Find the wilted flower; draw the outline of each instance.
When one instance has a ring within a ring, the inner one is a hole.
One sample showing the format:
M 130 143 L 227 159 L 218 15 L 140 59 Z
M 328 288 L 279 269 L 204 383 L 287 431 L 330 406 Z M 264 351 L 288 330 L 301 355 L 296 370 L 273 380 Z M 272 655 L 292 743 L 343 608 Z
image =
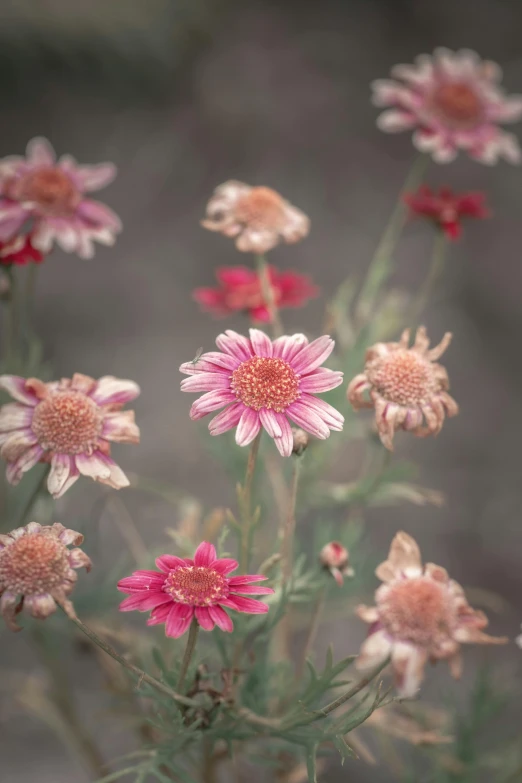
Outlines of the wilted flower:
M 116 167 L 111 163 L 104 163 L 91 166 L 81 166 L 69 155 L 62 156 L 57 162 L 52 146 L 45 138 L 35 138 L 27 144 L 26 157 L 12 156 L 0 160 L 0 241 L 10 240 L 30 218 L 33 222 L 32 237 L 32 246 L 44 253 L 49 253 L 55 240 L 65 252 L 76 252 L 80 257 L 89 258 L 94 254 L 93 240 L 109 246 L 114 244 L 115 236 L 121 229 L 121 223 L 117 215 L 104 204 L 85 197 L 86 193 L 103 188 L 113 180 L 116 174 Z
M 404 201 L 409 206 L 411 215 L 425 217 L 433 221 L 444 233 L 449 240 L 457 240 L 462 232 L 461 222 L 462 218 L 469 218 L 484 219 L 490 215 L 485 205 L 485 194 L 478 192 L 453 193 L 450 188 L 440 188 L 438 193 L 425 186 L 421 186 L 416 193 L 406 194 Z
M 319 367 L 333 351 L 334 341 L 328 336 L 323 336 L 310 343 L 304 335 L 283 336 L 272 341 L 262 332 L 256 329 L 249 329 L 250 339 L 230 330 L 217 337 L 216 343 L 221 352 L 204 353 L 196 362 L 187 362 L 181 365 L 180 372 L 193 376 L 182 381 L 181 390 L 189 392 L 206 392 L 191 407 L 190 416 L 194 421 L 224 406 L 228 406 L 209 423 L 211 435 L 219 435 L 237 426 L 236 443 L 244 447 L 253 441 L 262 426 L 274 440 L 282 456 L 290 456 L 293 448 L 293 437 L 289 419 L 303 429 L 321 439 L 329 438 L 330 430 L 342 430 L 344 418 L 336 409 L 314 395 L 333 389 L 342 383 L 342 373 Z
M 30 233 L 23 235 L 18 235 L 6 242 L 0 242 L 0 264 L 5 266 L 16 265 L 25 265 L 29 263 L 41 263 L 44 257 L 43 253 L 33 247 Z
M 390 656 L 397 688 L 402 697 L 414 696 L 423 678 L 426 661 L 448 660 L 452 676 L 458 678 L 461 672 L 460 647 L 462 643 L 503 644 L 508 639 L 488 636 L 482 630 L 489 624 L 485 614 L 470 607 L 461 586 L 449 578 L 445 569 L 431 563 L 422 565 L 420 552 L 415 540 L 404 532 L 399 532 L 393 540 L 387 560 L 377 568 L 375 575 L 385 583 L 375 593 L 376 607 L 358 606 L 357 613 L 360 618 L 371 625 L 370 634 L 362 646 L 357 663 L 358 669 L 372 669 Z
M 329 570 L 339 587 L 343 586 L 344 576 L 352 577 L 355 571 L 349 565 L 349 552 L 339 541 L 331 541 L 324 546 L 320 552 L 319 559 L 322 565 Z
M 217 187 L 207 206 L 206 217 L 202 222 L 203 226 L 210 230 L 219 232 L 229 237 L 237 237 L 236 246 L 240 251 L 261 254 L 270 250 L 282 240 L 287 243 L 296 243 L 309 233 L 310 222 L 307 216 L 280 196 L 277 192 L 267 187 L 253 187 L 241 182 L 230 180 Z
M 215 546 L 203 541 L 195 551 L 194 560 L 165 554 L 156 559 L 156 565 L 161 571 L 143 570 L 134 572 L 131 576 L 118 581 L 118 589 L 122 592 L 131 594 L 120 605 L 120 611 L 152 611 L 146 625 L 166 624 L 165 631 L 167 636 L 176 638 L 184 634 L 194 617 L 202 629 L 210 631 L 217 625 L 221 630 L 229 632 L 233 631 L 233 622 L 223 607 L 241 612 L 258 614 L 268 612 L 268 606 L 259 601 L 238 594 L 267 595 L 275 592 L 270 588 L 251 585 L 250 583 L 267 579 L 262 575 L 227 576 L 238 567 L 237 561 L 227 558 L 217 558 Z
M 33 617 L 44 619 L 56 610 L 58 603 L 70 617 L 75 618 L 74 606 L 67 597 L 73 590 L 77 577 L 76 569 L 84 567 L 89 571 L 91 567 L 91 560 L 80 548 L 68 549 L 69 545 L 77 546 L 83 542 L 83 536 L 78 532 L 68 529 L 58 523 L 43 526 L 35 522 L 31 522 L 27 526 L 18 528 L 5 535 L 0 535 L 0 609 L 7 626 L 14 631 L 21 630 L 15 621 L 15 616 L 25 608 Z
M 193 293 L 194 299 L 206 310 L 217 316 L 224 316 L 237 312 L 247 312 L 252 321 L 267 322 L 271 320 L 269 310 L 262 293 L 259 277 L 255 271 L 243 266 L 218 268 L 216 275 L 220 287 L 215 288 L 197 288 Z M 272 266 L 268 266 L 268 273 L 273 293 L 275 306 L 279 309 L 303 306 L 309 299 L 318 295 L 318 288 L 313 284 L 308 276 L 291 271 L 281 272 Z
M 298 456 L 302 456 L 302 455 L 308 446 L 309 441 L 309 437 L 307 433 L 300 428 L 292 427 L 293 445 L 292 453 Z
M 476 53 L 465 49 L 455 53 L 440 47 L 433 56 L 422 55 L 417 58 L 415 65 L 395 65 L 391 74 L 401 81 L 378 80 L 373 83 L 375 105 L 393 107 L 379 115 L 378 124 L 381 130 L 392 132 L 414 129 L 413 143 L 421 151 L 430 153 L 436 162 L 445 163 L 454 159 L 459 149 L 465 150 L 472 158 L 487 164 L 495 164 L 500 156 L 512 163 L 520 163 L 520 149 L 516 137 L 501 130 L 499 124 L 517 122 L 522 116 L 522 96 L 518 95 L 507 97 L 499 84 L 503 73 L 496 63 L 481 60 Z
M 445 352 L 451 340 L 451 333 L 446 333 L 439 345 L 430 350 L 425 327 L 417 329 L 414 345 L 409 349 L 410 329 L 404 331 L 399 342 L 378 343 L 367 350 L 364 372 L 356 376 L 349 385 L 347 395 L 355 410 L 362 408 L 375 408 L 376 425 L 383 445 L 393 451 L 393 438 L 396 431 L 402 429 L 421 437 L 438 434 L 447 414 L 450 418 L 458 413 L 458 405 L 448 393 L 449 383 L 446 369 L 435 361 Z M 365 391 L 369 392 L 370 402 L 365 399 Z
M 82 474 L 117 489 L 130 485 L 127 477 L 110 456 L 110 442 L 139 443 L 139 430 L 134 420 L 134 411 L 121 411 L 123 405 L 139 396 L 139 387 L 134 382 L 106 376 L 96 380 L 78 373 L 70 379 L 46 383 L 34 378 L 27 379 L 8 375 L 0 376 L 0 388 L 9 393 L 16 401 L 0 407 L 0 454 L 8 463 L 6 474 L 8 482 L 16 485 L 25 473 L 40 461 L 50 462 L 51 468 L 47 482 L 49 492 L 56 498 L 62 496 Z

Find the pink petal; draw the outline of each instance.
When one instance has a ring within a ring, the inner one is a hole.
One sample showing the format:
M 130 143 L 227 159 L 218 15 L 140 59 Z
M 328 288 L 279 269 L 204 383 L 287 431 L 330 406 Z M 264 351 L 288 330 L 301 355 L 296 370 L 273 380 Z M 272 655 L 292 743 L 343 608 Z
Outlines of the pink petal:
M 6 470 L 6 477 L 8 482 L 15 485 L 20 481 L 24 473 L 31 469 L 40 460 L 44 453 L 44 451 L 37 443 L 22 454 L 16 461 L 8 463 Z
M 166 573 L 179 567 L 185 567 L 192 564 L 192 562 L 173 555 L 166 554 L 158 557 L 155 561 L 156 566 L 162 571 Z
M 216 436 L 222 434 L 237 425 L 242 415 L 245 410 L 245 406 L 241 402 L 237 402 L 231 405 L 225 410 L 212 419 L 209 424 L 209 430 L 211 435 Z
M 197 606 L 199 607 L 195 607 L 195 617 L 199 624 L 204 630 L 208 631 L 212 631 L 215 625 L 214 621 L 211 616 L 207 607 L 201 607 Z
M 70 485 L 69 478 L 73 475 L 75 481 L 79 476 L 79 472 L 76 467 L 75 461 L 71 456 L 62 454 L 56 454 L 52 457 L 51 464 L 51 469 L 47 481 L 47 486 L 50 493 L 54 498 L 61 497 Z
M 138 592 L 153 589 L 159 590 L 163 585 L 165 581 L 165 577 L 163 574 L 149 570 L 135 571 L 131 576 L 123 578 L 117 582 L 117 590 L 125 593 Z
M 111 474 L 111 469 L 101 457 L 102 456 L 100 452 L 94 452 L 90 455 L 84 454 L 79 454 L 75 456 L 76 465 L 82 475 L 101 481 L 109 479 Z
M 5 434 L 5 440 L 0 450 L 1 457 L 11 462 L 16 460 L 24 454 L 29 448 L 37 443 L 37 438 L 29 428 L 21 430 L 16 430 Z
M 254 599 L 245 598 L 237 595 L 231 595 L 226 599 L 221 599 L 219 603 L 223 606 L 233 609 L 237 611 L 246 613 L 259 614 L 268 612 L 269 608 L 267 605 Z
M 194 563 L 196 567 L 209 566 L 216 560 L 216 550 L 214 546 L 207 542 L 201 542 L 196 551 L 194 557 Z
M 166 626 L 165 630 L 166 636 L 173 638 L 178 638 L 186 632 L 192 620 L 194 613 L 193 607 L 185 605 L 175 604 L 170 611 L 166 621 Z
M 53 166 L 56 159 L 55 153 L 53 147 L 47 139 L 43 137 L 35 137 L 28 142 L 26 149 L 26 155 L 28 163 L 38 166 Z
M 237 569 L 239 564 L 236 560 L 229 558 L 219 558 L 212 563 L 212 569 L 221 574 L 226 575 L 231 572 Z
M 188 392 L 204 392 L 209 391 L 230 389 L 230 378 L 226 375 L 221 373 L 203 372 L 188 377 L 182 380 L 181 385 L 181 391 Z
M 269 578 L 267 576 L 256 574 L 251 575 L 240 575 L 228 578 L 228 583 L 230 587 L 236 589 L 238 585 L 242 585 L 247 584 L 251 582 L 264 581 Z
M 215 605 L 208 607 L 209 614 L 212 619 L 215 623 L 222 631 L 227 632 L 233 632 L 233 623 L 231 619 L 227 613 L 218 605 Z
M 32 407 L 36 406 L 40 401 L 31 391 L 26 388 L 26 379 L 18 376 L 8 375 L 2 375 L 0 378 L 0 388 L 7 392 L 12 397 L 20 402 Z
M 106 478 L 98 476 L 96 480 L 113 488 L 114 489 L 121 489 L 131 485 L 126 475 L 113 459 L 107 456 L 100 451 L 97 451 L 93 453 L 106 464 L 105 465 L 110 469 L 109 476 Z
M 103 423 L 102 436 L 106 439 L 114 442 L 139 443 L 140 439 L 140 431 L 135 422 L 135 414 L 133 410 L 121 411 L 109 413 L 105 415 Z
M 194 375 L 203 372 L 217 372 L 229 375 L 238 367 L 240 360 L 233 356 L 227 354 L 214 351 L 203 354 L 200 358 L 195 361 L 186 362 L 181 365 L 179 369 L 183 374 Z
M 312 434 L 319 439 L 324 439 L 328 438 L 330 434 L 330 430 L 321 417 L 305 405 L 300 404 L 297 400 L 289 406 L 284 413 L 299 427 Z
M 282 432 L 282 436 L 274 439 L 277 448 L 283 457 L 290 457 L 293 449 L 293 436 L 291 427 L 284 413 L 277 413 L 276 417 Z
M 293 368 L 296 373 L 307 374 L 319 367 L 330 355 L 333 350 L 335 343 L 329 336 L 325 335 L 313 341 L 310 345 L 303 349 L 291 363 Z
M 339 386 L 343 381 L 343 373 L 320 367 L 310 374 L 300 379 L 299 387 L 301 391 L 315 393 L 327 392 Z
M 308 340 L 304 334 L 298 333 L 291 336 L 283 336 L 275 340 L 273 344 L 273 356 L 289 362 L 302 350 L 308 345 Z
M 267 432 L 272 438 L 282 438 L 282 430 L 277 418 L 277 414 L 271 409 L 262 408 L 259 413 L 260 422 Z
M 236 402 L 236 396 L 230 391 L 221 389 L 205 393 L 192 404 L 189 415 L 192 420 L 197 420 L 232 402 Z
M 74 171 L 74 177 L 82 190 L 87 192 L 94 191 L 104 188 L 113 181 L 117 174 L 117 167 L 112 163 L 107 162 L 89 166 L 75 166 Z M 66 162 L 70 165 L 71 158 L 68 158 Z
M 240 361 L 240 362 L 245 361 L 252 357 L 253 353 L 250 341 L 245 337 L 232 330 L 227 330 L 224 334 L 220 334 L 216 339 L 216 344 L 223 352 L 232 356 Z
M 163 604 L 151 610 L 151 614 L 147 622 L 147 626 L 151 626 L 165 623 L 170 612 L 172 608 L 172 604 Z
M 251 344 L 255 355 L 262 357 L 272 357 L 273 350 L 271 341 L 265 333 L 257 329 L 250 329 L 249 331 Z
M 0 241 L 4 242 L 10 239 L 16 234 L 17 234 L 24 223 L 29 218 L 30 213 L 21 206 L 17 204 L 16 207 L 14 206 L 7 212 L 7 210 L 1 210 L 4 214 L 0 216 Z
M 103 227 L 108 228 L 113 232 L 120 232 L 122 229 L 122 224 L 118 215 L 105 205 L 96 201 L 88 199 L 83 199 L 77 207 L 77 213 L 83 220 L 87 221 L 90 227 Z
M 381 131 L 394 133 L 410 129 L 416 125 L 418 121 L 414 114 L 410 112 L 393 109 L 389 109 L 389 110 L 382 112 L 377 119 L 377 126 Z
M 135 593 L 129 596 L 121 602 L 119 607 L 120 611 L 147 611 L 163 604 L 172 602 L 172 597 L 163 591 L 145 590 L 144 591 Z
M 258 412 L 250 408 L 246 408 L 243 413 L 239 422 L 236 432 L 236 443 L 240 446 L 245 446 L 251 443 L 255 438 L 261 429 L 260 420 Z
M 299 403 L 305 406 L 318 415 L 331 430 L 342 431 L 344 422 L 344 417 L 335 408 L 325 401 L 321 399 L 308 394 L 303 394 L 299 399 Z
M 96 402 L 100 405 L 116 404 L 124 404 L 133 400 L 140 394 L 140 388 L 134 381 L 119 379 L 112 376 L 104 376 L 98 380 L 97 384 L 90 396 Z
M 275 591 L 271 588 L 262 586 L 252 585 L 245 585 L 243 586 L 237 586 L 234 591 L 231 595 L 233 596 L 237 592 L 242 594 L 263 595 L 273 594 Z

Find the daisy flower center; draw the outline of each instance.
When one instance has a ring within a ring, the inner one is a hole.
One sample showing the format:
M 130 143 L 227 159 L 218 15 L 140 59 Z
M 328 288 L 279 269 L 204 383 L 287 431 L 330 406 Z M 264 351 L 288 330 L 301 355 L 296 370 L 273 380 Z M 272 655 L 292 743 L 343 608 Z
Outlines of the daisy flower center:
M 38 207 L 40 212 L 49 216 L 66 216 L 71 214 L 79 201 L 79 192 L 70 178 L 57 167 L 42 167 L 24 176 L 20 181 L 13 185 L 13 196 L 18 200 L 26 202 L 34 202 Z
M 444 84 L 437 89 L 433 96 L 433 103 L 436 109 L 444 116 L 445 120 L 455 123 L 457 125 L 465 125 L 472 124 L 480 118 L 482 109 L 482 105 L 479 96 L 466 83 L 452 83 Z
M 407 579 L 386 587 L 384 596 L 379 603 L 380 620 L 388 633 L 394 638 L 425 646 L 433 644 L 442 636 L 447 636 L 450 632 L 452 621 L 452 614 L 445 587 L 428 578 L 420 577 L 413 579 Z
M 101 431 L 102 421 L 102 412 L 94 401 L 79 391 L 66 390 L 52 392 L 35 407 L 31 427 L 41 446 L 47 450 L 67 454 L 91 453 L 96 446 Z
M 272 229 L 278 227 L 284 218 L 284 201 L 280 195 L 272 189 L 260 186 L 252 188 L 248 193 L 240 198 L 236 204 L 235 213 L 237 221 L 253 228 L 261 229 L 268 228 Z
M 42 534 L 28 534 L 20 537 L 0 552 L 0 587 L 16 594 L 38 594 L 45 593 L 61 584 L 70 569 L 66 547 L 58 540 Z
M 382 397 L 391 402 L 401 405 L 422 404 L 436 391 L 436 384 L 433 369 L 431 363 L 411 350 L 398 350 L 372 361 L 367 369 L 367 375 L 371 383 Z
M 193 606 L 209 606 L 217 604 L 220 600 L 228 597 L 229 591 L 228 583 L 225 577 L 216 571 L 208 567 L 189 566 L 185 567 L 181 566 L 169 572 L 163 588 L 176 602 Z
M 282 412 L 299 397 L 299 377 L 288 363 L 279 358 L 269 358 L 256 356 L 240 364 L 238 368 L 232 373 L 231 386 L 238 399 L 248 407 L 258 411 L 262 408 L 272 409 L 277 412 Z

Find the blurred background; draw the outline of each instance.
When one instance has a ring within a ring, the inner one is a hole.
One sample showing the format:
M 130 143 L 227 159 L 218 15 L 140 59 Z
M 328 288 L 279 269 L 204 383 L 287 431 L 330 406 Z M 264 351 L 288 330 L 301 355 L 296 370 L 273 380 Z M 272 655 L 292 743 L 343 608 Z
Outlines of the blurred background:
M 199 222 L 214 186 L 230 178 L 273 187 L 312 217 L 311 237 L 297 246 L 276 249 L 272 257 L 278 267 L 308 272 L 323 291 L 306 309 L 283 314 L 288 329 L 320 332 L 325 303 L 349 272 L 365 270 L 414 154 L 409 134 L 384 135 L 375 128 L 376 110 L 369 102 L 369 81 L 387 75 L 391 66 L 439 46 L 471 48 L 501 64 L 508 92 L 522 92 L 522 5 L 511 0 L 324 0 L 320 2 L 261 0 L 0 0 L 0 155 L 21 154 L 31 136 L 48 136 L 59 154 L 71 153 L 83 164 L 112 159 L 119 168 L 118 179 L 100 197 L 121 216 L 125 229 L 113 249 L 98 248 L 94 260 L 84 261 L 56 250 L 39 272 L 35 319 L 56 377 L 78 371 L 98 377 L 108 373 L 137 380 L 143 391 L 135 407 L 142 432 L 142 446 L 122 449 L 120 463 L 125 470 L 175 483 L 219 506 L 233 501 L 231 484 L 206 449 L 188 415 L 191 399 L 179 392 L 178 364 L 193 357 L 200 346 L 209 351 L 220 325 L 199 311 L 190 294 L 196 286 L 213 284 L 216 266 L 245 262 L 229 241 L 200 229 Z M 369 537 L 379 559 L 383 559 L 393 533 L 402 527 L 418 539 L 427 559 L 443 564 L 466 587 L 479 586 L 493 594 L 492 633 L 516 635 L 522 616 L 521 522 L 522 342 L 521 170 L 502 163 L 491 169 L 463 158 L 446 167 L 431 165 L 427 183 L 486 191 L 493 219 L 466 225 L 463 239 L 453 246 L 443 282 L 424 319 L 436 343 L 447 329 L 456 335 L 445 360 L 461 414 L 447 424 L 439 438 L 426 441 L 397 436 L 397 451 L 418 463 L 420 482 L 446 494 L 444 508 L 405 506 L 369 514 Z M 85 783 L 89 778 L 46 725 L 13 708 L 3 697 L 0 713 L 0 778 L 7 783 Z M 414 290 L 427 273 L 432 233 L 419 221 L 409 227 L 397 253 L 396 284 Z M 145 541 L 165 541 L 164 528 L 175 523 L 167 506 L 129 489 L 123 497 Z M 427 698 L 441 692 L 463 701 L 475 669 L 490 653 L 469 649 L 464 684 L 456 689 L 443 667 L 429 675 L 424 693 Z M 89 678 L 89 664 L 81 659 L 71 664 L 84 720 L 95 728 L 104 709 Z M 57 519 L 74 528 L 74 516 L 96 516 L 97 489 L 83 483 L 57 510 Z M 6 671 L 37 666 L 22 635 L 2 637 L 0 660 Z M 324 775 L 323 780 L 386 781 L 394 779 L 386 769 L 351 762 Z M 95 556 L 97 569 L 109 566 L 119 543 L 109 512 L 102 513 Z M 359 622 L 348 622 L 332 631 L 337 655 L 355 652 L 366 631 Z M 521 684 L 522 653 L 513 645 L 494 652 L 508 680 Z M 126 743 L 104 718 L 101 742 L 109 756 Z M 504 720 L 520 725 L 522 712 L 514 703 Z M 355 460 L 346 459 L 346 481 L 358 473 Z M 247 324 L 239 318 L 227 323 L 241 331 Z

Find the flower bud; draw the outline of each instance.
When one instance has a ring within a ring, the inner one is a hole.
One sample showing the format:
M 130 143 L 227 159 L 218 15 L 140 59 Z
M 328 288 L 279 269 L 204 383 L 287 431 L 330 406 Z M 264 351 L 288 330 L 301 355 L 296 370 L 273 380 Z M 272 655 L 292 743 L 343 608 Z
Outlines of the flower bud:
M 349 565 L 349 552 L 339 541 L 331 541 L 324 546 L 319 555 L 319 559 L 324 568 L 328 569 L 334 578 L 338 586 L 343 586 L 344 576 L 351 577 L 354 575 L 354 570 Z
M 301 456 L 304 452 L 308 446 L 309 438 L 308 434 L 302 429 L 292 427 L 293 441 L 293 446 L 292 453 L 297 456 Z

